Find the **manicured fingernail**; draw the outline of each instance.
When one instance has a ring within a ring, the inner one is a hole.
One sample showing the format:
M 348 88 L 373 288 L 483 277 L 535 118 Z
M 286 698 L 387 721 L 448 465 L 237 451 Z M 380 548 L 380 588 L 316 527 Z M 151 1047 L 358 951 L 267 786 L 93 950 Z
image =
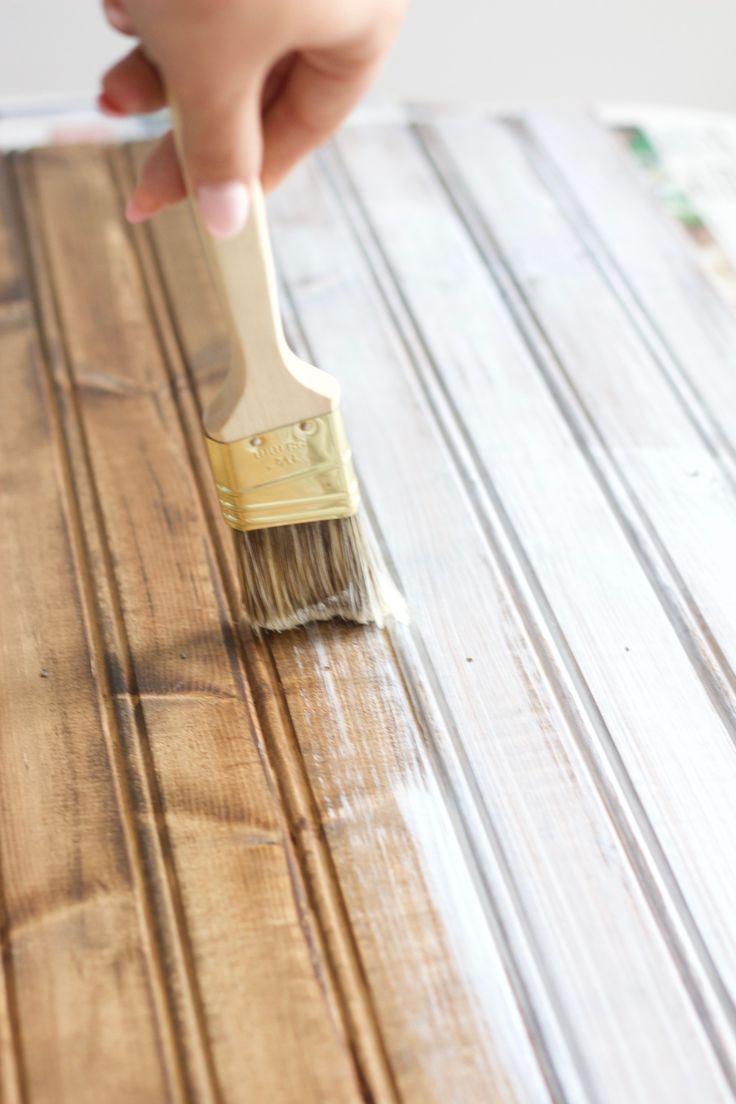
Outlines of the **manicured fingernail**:
M 147 209 L 141 205 L 136 197 L 132 196 L 128 201 L 125 210 L 125 217 L 127 221 L 133 224 L 138 224 L 143 222 L 150 218 L 156 211 L 152 209 Z
M 127 115 L 125 110 L 115 103 L 107 94 L 103 92 L 97 97 L 97 104 L 100 111 L 104 114 L 119 117 Z
M 247 189 L 241 182 L 235 181 L 216 185 L 200 185 L 197 190 L 197 201 L 203 221 L 210 233 L 219 238 L 230 238 L 242 230 L 246 223 L 250 204 L 250 199 Z

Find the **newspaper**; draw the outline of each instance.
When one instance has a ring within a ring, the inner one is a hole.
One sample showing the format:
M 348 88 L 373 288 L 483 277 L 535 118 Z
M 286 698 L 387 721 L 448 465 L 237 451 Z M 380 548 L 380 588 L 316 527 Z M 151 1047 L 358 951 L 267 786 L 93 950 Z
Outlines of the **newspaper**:
M 736 305 L 736 117 L 722 113 L 627 107 L 608 107 L 601 110 L 601 118 L 618 133 L 650 175 L 656 189 L 666 207 L 690 232 L 704 268 L 730 302 Z

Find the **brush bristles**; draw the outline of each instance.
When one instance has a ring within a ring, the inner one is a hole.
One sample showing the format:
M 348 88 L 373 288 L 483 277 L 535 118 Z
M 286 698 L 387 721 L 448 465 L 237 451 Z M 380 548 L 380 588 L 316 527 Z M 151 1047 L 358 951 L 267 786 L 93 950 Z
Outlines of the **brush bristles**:
M 234 534 L 241 579 L 244 618 L 256 634 L 263 630 L 283 631 L 314 621 L 324 621 L 336 618 L 363 624 L 374 623 L 382 625 L 388 615 L 405 619 L 403 601 L 393 585 L 371 540 L 365 534 L 358 517 L 283 526 Z

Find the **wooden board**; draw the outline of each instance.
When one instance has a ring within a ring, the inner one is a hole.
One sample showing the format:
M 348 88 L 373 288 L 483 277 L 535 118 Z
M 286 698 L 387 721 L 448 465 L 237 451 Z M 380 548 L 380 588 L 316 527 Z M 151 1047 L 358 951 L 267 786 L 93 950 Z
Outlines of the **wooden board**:
M 54 148 L 0 161 L 0 594 L 0 922 L 0 1100 L 4 1102 L 438 1102 L 708 1104 L 736 1098 L 736 874 L 736 677 L 734 426 L 728 403 L 736 376 L 736 322 L 700 274 L 688 242 L 660 213 L 613 138 L 588 119 L 543 116 L 505 123 L 468 114 L 357 121 L 269 201 L 288 334 L 296 351 L 339 375 L 368 517 L 409 600 L 414 622 L 382 631 L 323 625 L 257 643 L 237 633 L 238 594 L 228 530 L 220 523 L 199 427 L 200 412 L 225 370 L 226 329 L 187 210 L 169 211 L 146 227 L 126 228 L 119 212 L 143 149 Z

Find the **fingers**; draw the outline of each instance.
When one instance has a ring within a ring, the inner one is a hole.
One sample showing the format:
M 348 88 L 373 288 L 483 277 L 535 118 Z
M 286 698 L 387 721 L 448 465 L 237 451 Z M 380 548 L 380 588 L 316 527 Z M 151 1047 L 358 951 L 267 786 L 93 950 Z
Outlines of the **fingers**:
M 325 56 L 304 54 L 295 61 L 281 90 L 266 111 L 263 123 L 264 159 L 262 177 L 264 188 L 274 188 L 300 158 L 326 140 L 356 104 L 369 84 L 379 63 L 379 58 L 371 56 L 343 63 Z
M 139 45 L 108 71 L 102 79 L 102 92 L 98 102 L 101 110 L 109 114 L 119 115 L 148 113 L 158 110 L 165 105 L 166 99 L 162 82 L 157 70 L 146 57 Z

